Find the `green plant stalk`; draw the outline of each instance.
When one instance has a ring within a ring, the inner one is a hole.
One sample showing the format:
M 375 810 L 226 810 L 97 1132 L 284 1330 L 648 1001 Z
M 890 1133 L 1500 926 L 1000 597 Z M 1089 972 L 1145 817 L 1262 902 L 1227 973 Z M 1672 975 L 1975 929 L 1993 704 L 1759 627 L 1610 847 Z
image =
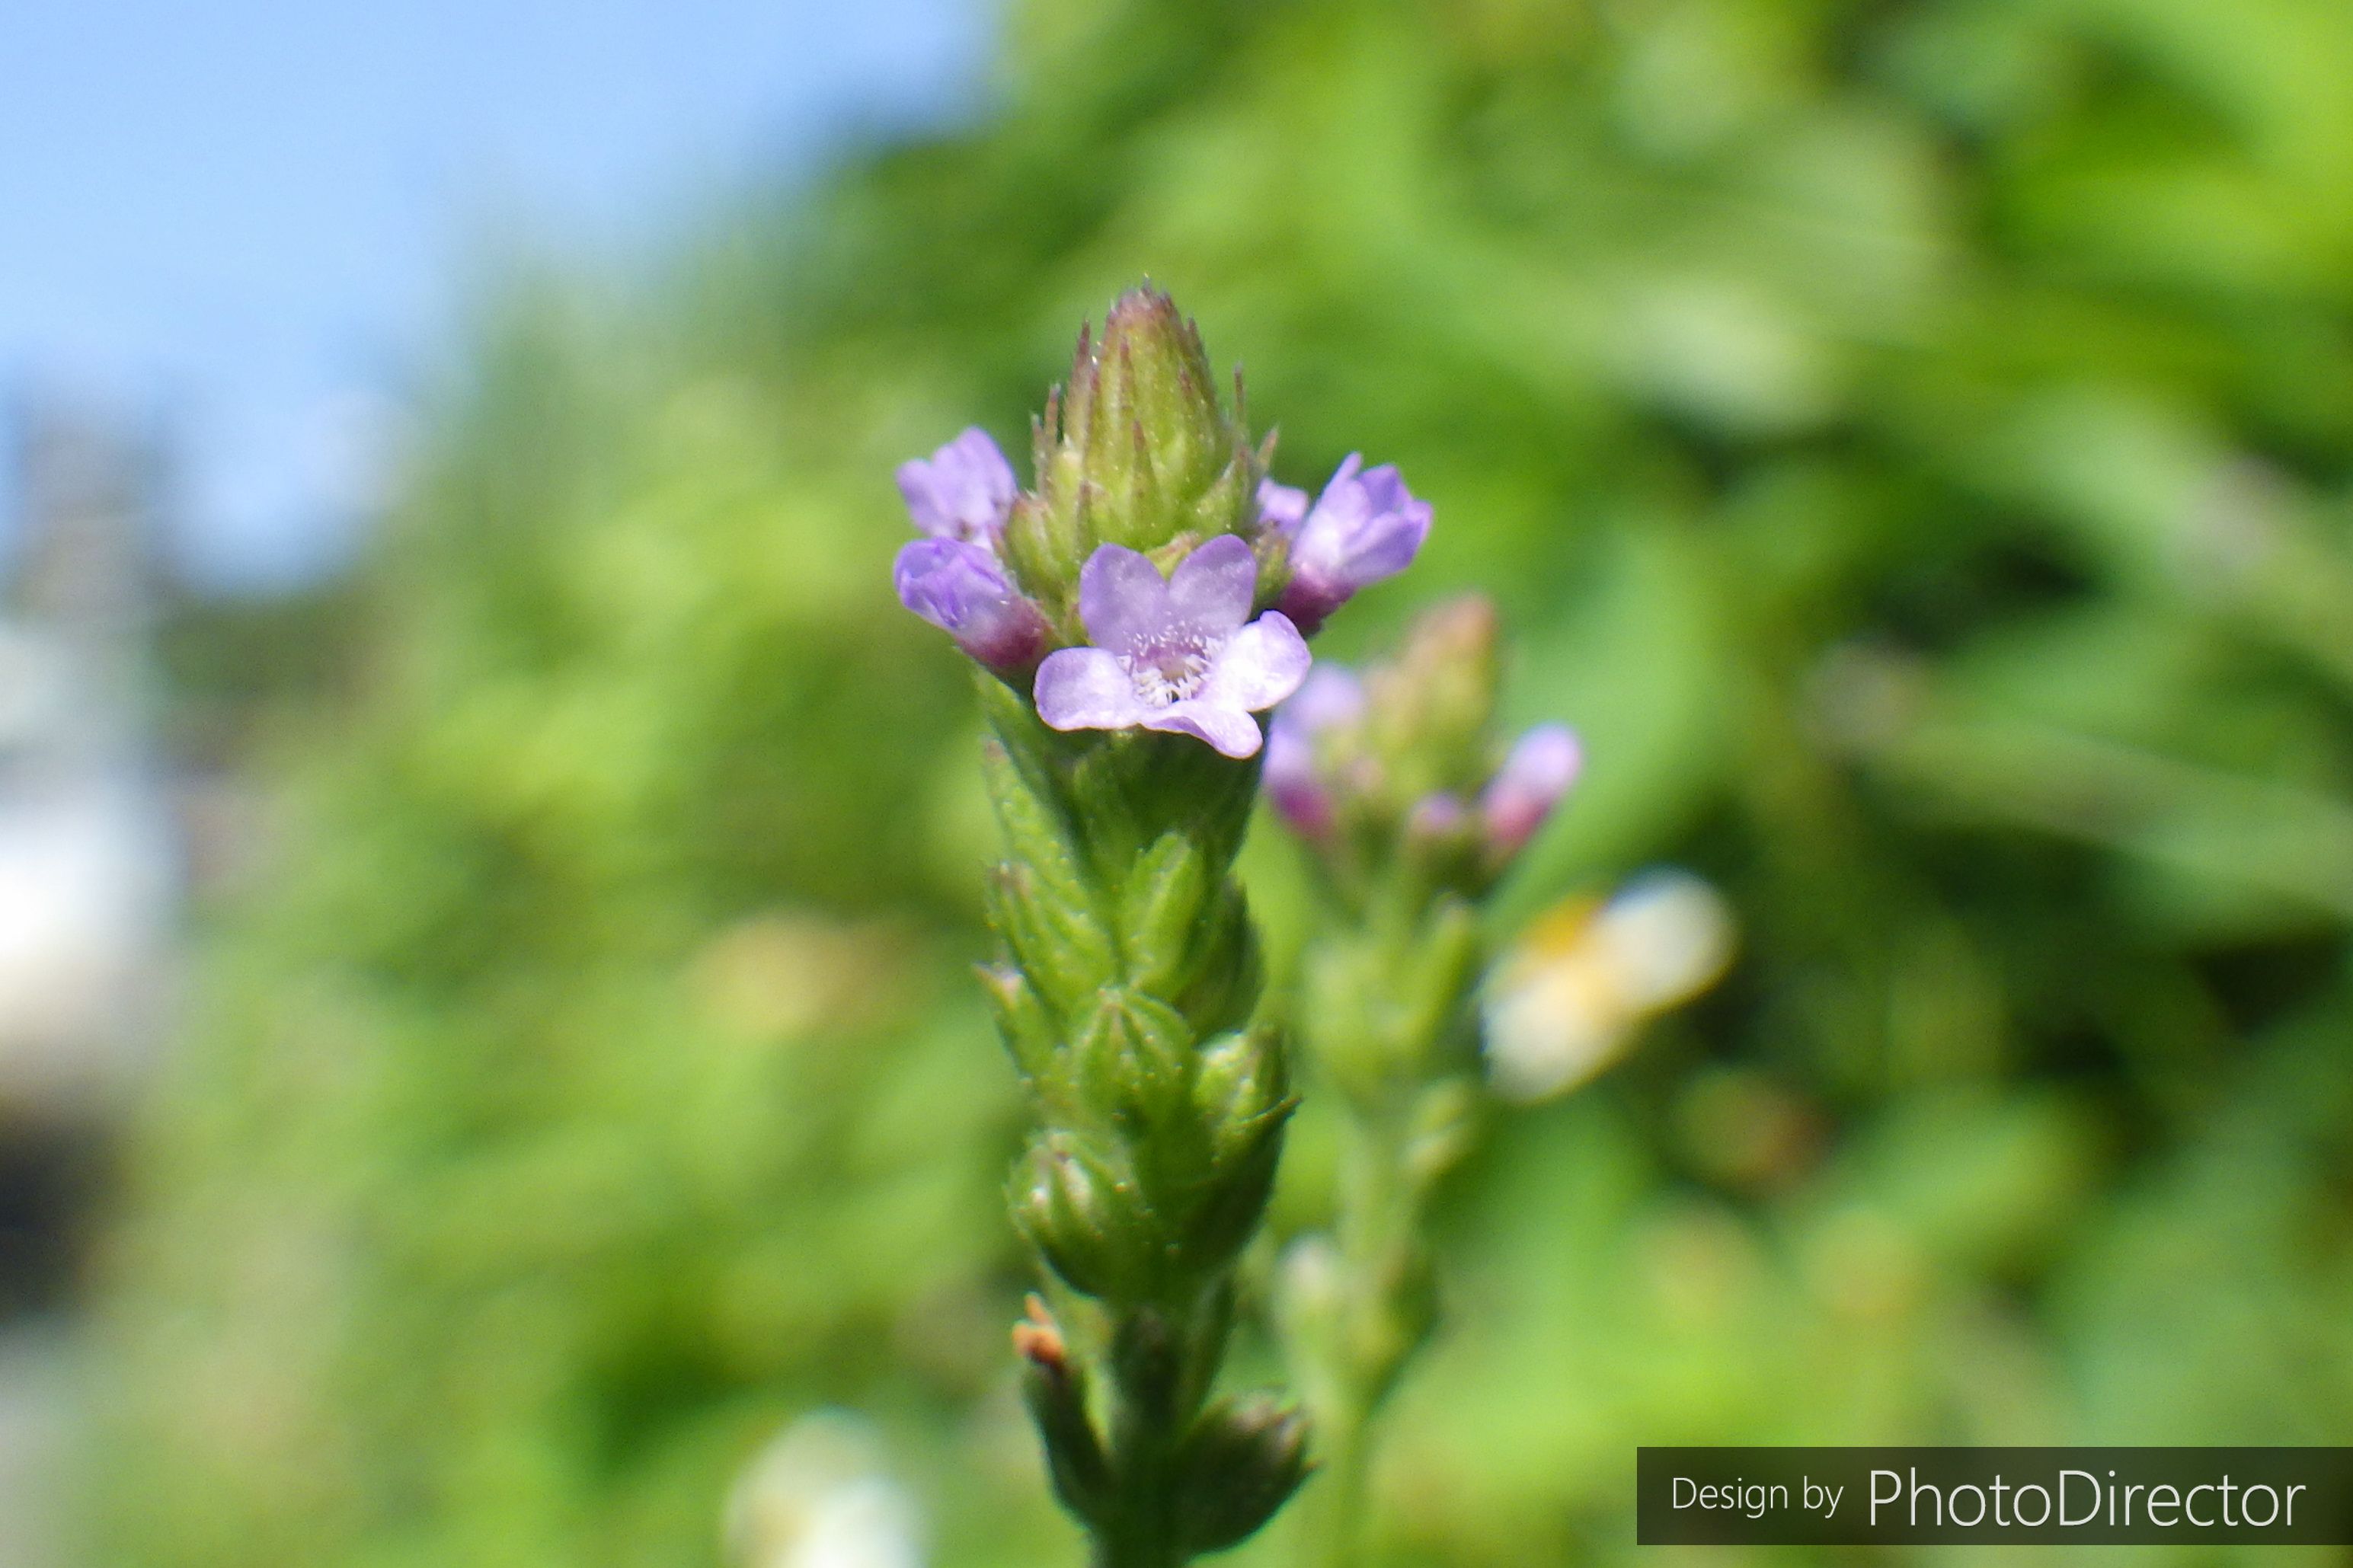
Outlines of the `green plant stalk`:
M 1468 904 L 1400 877 L 1359 924 L 1333 930 L 1311 944 L 1305 962 L 1302 1040 L 1337 1093 L 1343 1117 L 1341 1166 L 1332 1229 L 1294 1250 L 1287 1282 L 1284 1324 L 1294 1368 L 1316 1426 L 1320 1477 L 1304 1520 L 1309 1562 L 1334 1565 L 1356 1563 L 1378 1415 L 1411 1360 L 1426 1345 L 1437 1320 L 1436 1288 L 1425 1223 L 1434 1188 L 1468 1146 L 1480 1100 L 1471 1003 L 1481 949 Z
M 1342 1335 L 1309 1385 L 1318 1442 L 1319 1484 L 1310 1493 L 1309 1533 L 1319 1563 L 1354 1563 L 1371 1459 L 1370 1431 L 1376 1414 L 1408 1362 L 1427 1340 L 1430 1324 L 1417 1311 L 1430 1273 L 1427 1252 L 1418 1240 L 1423 1197 L 1400 1177 L 1405 1142 L 1392 1121 L 1370 1123 L 1352 1117 L 1345 1131 L 1343 1194 L 1334 1235 L 1340 1268 L 1353 1288 Z
M 1131 1310 L 1111 1331 L 1113 1375 L 1110 1458 L 1115 1500 L 1096 1531 L 1092 1559 L 1098 1568 L 1166 1568 L 1184 1562 L 1181 1521 L 1173 1516 L 1180 1489 L 1176 1478 L 1180 1436 L 1198 1418 L 1223 1351 L 1229 1292 L 1220 1287 L 1196 1306 L 1190 1321 L 1169 1321 L 1150 1308 Z
M 992 921 L 1003 942 L 1002 962 L 984 972 L 1004 1038 L 1028 1089 L 1036 1125 L 1010 1192 L 1017 1220 L 1048 1269 L 1101 1306 L 1101 1343 L 1077 1348 L 1039 1307 L 1016 1337 L 1029 1365 L 1027 1392 L 1060 1500 L 1091 1533 L 1097 1568 L 1166 1568 L 1242 1541 L 1283 1504 L 1305 1472 L 1304 1423 L 1272 1401 L 1210 1398 L 1230 1326 L 1235 1261 L 1264 1214 L 1291 1110 L 1282 1033 L 1251 1021 L 1261 983 L 1255 937 L 1229 867 L 1249 819 L 1259 772 L 1180 735 L 1049 731 L 1011 689 L 985 677 L 982 700 L 993 731 L 987 775 L 1008 851 L 992 884 Z M 1094 1369 L 1103 1373 L 1100 1406 L 1088 1396 Z

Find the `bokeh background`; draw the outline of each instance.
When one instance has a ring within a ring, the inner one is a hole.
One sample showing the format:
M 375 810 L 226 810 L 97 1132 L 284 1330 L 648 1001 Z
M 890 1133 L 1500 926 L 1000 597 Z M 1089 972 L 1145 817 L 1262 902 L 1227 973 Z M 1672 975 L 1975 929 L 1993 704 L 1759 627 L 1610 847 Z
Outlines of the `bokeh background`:
M 174 472 L 147 424 L 27 399 L 0 703 L 0 1004 L 9 1017 L 0 1156 L 0 1553 L 131 1568 L 749 1563 L 764 1568 L 1075 1563 L 1010 1393 L 1004 1333 L 1026 1281 L 997 1192 L 1020 1112 L 967 977 L 988 831 L 959 661 L 891 599 L 894 464 L 976 420 L 1014 448 L 1080 321 L 1143 275 L 1173 289 L 1282 435 L 1278 472 L 1313 484 L 1350 449 L 1397 461 L 1439 517 L 1423 562 L 1335 626 L 1328 652 L 1366 648 L 1440 590 L 1491 592 L 1515 634 L 1509 711 L 1579 726 L 1590 771 L 1504 899 L 1495 933 L 1664 862 L 1720 889 L 1741 932 L 1731 972 L 1588 1084 L 1503 1117 L 1446 1204 L 1447 1330 L 1401 1394 L 1377 1484 L 1369 1563 L 1626 1563 L 1637 1443 L 2342 1442 L 2353 1332 L 2353 10 L 2317 0 L 1017 0 L 1004 12 L 913 16 L 810 151 L 579 230 L 486 247 L 386 390 L 398 429 L 342 544 L 269 583 L 224 583 L 151 548 Z M 1269 826 L 1246 858 L 1280 948 L 1303 919 L 1297 868 Z M 1276 1229 L 1314 1223 L 1324 1180 L 1311 1105 Z M 788 4 L 754 47 L 806 61 L 823 14 Z M 869 1554 L 790 1555 L 825 1510 Z M 1286 1562 L 1279 1530 L 1234 1560 Z

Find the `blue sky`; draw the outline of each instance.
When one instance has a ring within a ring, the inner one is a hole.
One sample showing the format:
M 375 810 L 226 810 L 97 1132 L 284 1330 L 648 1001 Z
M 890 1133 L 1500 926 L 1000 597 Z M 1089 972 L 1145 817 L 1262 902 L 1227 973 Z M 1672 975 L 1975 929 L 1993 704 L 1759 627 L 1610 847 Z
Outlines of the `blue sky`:
M 387 395 L 443 340 L 471 249 L 498 236 L 581 243 L 611 256 L 659 238 L 703 195 L 762 174 L 801 169 L 840 127 L 933 118 L 971 102 L 987 47 L 991 9 L 981 0 L 713 0 L 668 5 L 631 0 L 0 0 L 0 396 L 29 385 L 170 412 L 186 472 L 179 552 L 195 575 L 225 584 L 283 581 L 333 560 Z

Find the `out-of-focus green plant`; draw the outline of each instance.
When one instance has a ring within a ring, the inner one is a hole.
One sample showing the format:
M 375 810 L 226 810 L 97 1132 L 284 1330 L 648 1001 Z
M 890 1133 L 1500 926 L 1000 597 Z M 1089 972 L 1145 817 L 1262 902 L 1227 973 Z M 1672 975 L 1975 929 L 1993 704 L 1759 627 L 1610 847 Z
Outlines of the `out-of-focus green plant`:
M 1465 595 L 1423 614 L 1393 658 L 1356 673 L 1325 663 L 1276 720 L 1267 764 L 1269 799 L 1307 847 L 1318 871 L 1315 931 L 1303 952 L 1295 1007 L 1298 1037 L 1337 1113 L 1344 1145 L 1332 1232 L 1297 1239 L 1284 1260 L 1282 1310 L 1290 1361 L 1314 1411 L 1323 1479 L 1315 1501 L 1312 1560 L 1339 1566 L 1357 1562 L 1374 1418 L 1434 1327 L 1437 1291 L 1426 1226 L 1438 1183 L 1470 1152 L 1482 1103 L 1474 993 L 1483 961 L 1477 909 L 1571 784 L 1580 762 L 1574 734 L 1557 722 L 1535 727 L 1505 752 L 1493 734 L 1498 655 L 1494 612 L 1483 599 Z
M 1527 717 L 1574 714 L 1593 759 L 1576 809 L 1533 843 L 1493 909 L 1498 933 L 1565 892 L 1664 857 L 1701 871 L 1737 909 L 1743 958 L 1720 989 L 1592 1089 L 1500 1126 L 1435 1215 L 1454 1322 L 1401 1382 L 1366 1515 L 1367 1563 L 1625 1562 L 1636 1441 L 2327 1441 L 2353 1390 L 2353 1271 L 2347 1268 L 2353 889 L 2353 21 L 2335 0 L 1949 0 L 1893 7 L 1725 0 L 1037 1 L 1015 8 L 995 104 L 976 125 L 880 152 L 702 242 L 632 302 L 515 289 L 443 392 L 357 625 L 365 677 L 333 710 L 274 727 L 283 795 L 249 885 L 207 921 L 195 1012 L 128 1158 L 124 1223 L 101 1274 L 116 1402 L 95 1521 L 122 1563 L 680 1563 L 715 1554 L 717 1501 L 774 1430 L 816 1404 L 860 1406 L 929 1508 L 943 1564 L 1043 1562 L 1060 1540 L 998 1361 L 1021 1279 L 994 1218 L 1020 1119 L 956 971 L 981 950 L 965 873 L 987 838 L 957 661 L 889 605 L 885 566 L 904 529 L 881 473 L 969 419 L 1012 429 L 1075 317 L 1147 271 L 1218 324 L 1303 474 L 1363 444 L 1398 460 L 1441 512 L 1417 589 L 1492 584 L 1523 644 L 1508 689 Z M 1336 1129 L 1312 1103 L 1299 1116 L 1271 1224 L 1284 1236 L 1329 1223 Z M 1283 984 L 1304 922 L 1282 857 L 1241 858 Z M 1341 658 L 1403 605 L 1380 588 L 1330 638 Z

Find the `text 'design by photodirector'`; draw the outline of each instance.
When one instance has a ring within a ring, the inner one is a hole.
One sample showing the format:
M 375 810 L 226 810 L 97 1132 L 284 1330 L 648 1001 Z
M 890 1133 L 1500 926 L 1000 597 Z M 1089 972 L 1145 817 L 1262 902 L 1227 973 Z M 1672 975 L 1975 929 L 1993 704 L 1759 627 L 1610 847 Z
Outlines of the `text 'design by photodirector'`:
M 1638 1458 L 1638 1540 L 1641 1544 L 2150 1543 L 2168 1542 L 2353 1544 L 2353 1447 L 2080 1447 L 1972 1448 L 1954 1447 L 1642 1447 Z

